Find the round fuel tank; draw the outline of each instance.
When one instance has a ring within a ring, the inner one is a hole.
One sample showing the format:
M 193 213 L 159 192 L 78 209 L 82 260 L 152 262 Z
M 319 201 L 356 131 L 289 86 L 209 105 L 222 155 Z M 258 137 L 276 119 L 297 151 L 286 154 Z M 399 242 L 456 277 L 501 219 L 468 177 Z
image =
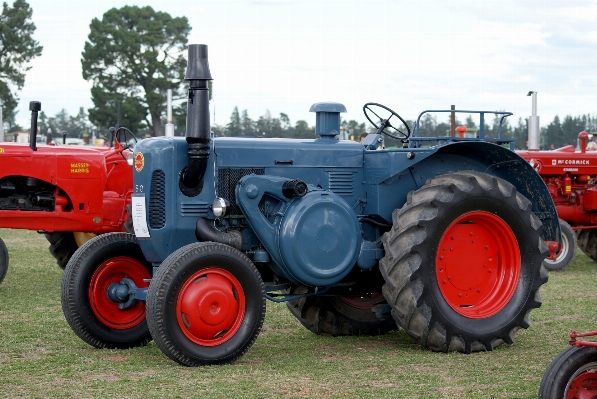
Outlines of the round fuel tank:
M 299 200 L 293 201 L 286 212 L 279 228 L 278 243 L 281 257 L 286 267 L 296 280 L 308 286 L 324 286 L 338 282 L 349 272 L 356 263 L 360 249 L 361 241 L 360 226 L 355 213 L 344 200 L 337 195 L 327 191 L 311 191 Z

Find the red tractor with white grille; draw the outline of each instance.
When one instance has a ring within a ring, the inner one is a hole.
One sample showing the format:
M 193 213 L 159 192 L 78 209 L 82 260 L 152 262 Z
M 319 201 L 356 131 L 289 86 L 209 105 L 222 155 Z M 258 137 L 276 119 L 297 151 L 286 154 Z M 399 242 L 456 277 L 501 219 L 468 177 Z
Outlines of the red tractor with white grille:
M 517 151 L 518 155 L 530 162 L 545 182 L 556 206 L 562 232 L 562 243 L 555 259 L 545 259 L 544 264 L 548 270 L 563 270 L 574 260 L 576 245 L 593 260 L 597 261 L 597 151 L 586 151 L 586 145 L 589 134 L 583 131 L 579 133 L 579 150 L 570 145 L 551 151 L 539 151 L 539 118 L 536 114 L 536 93 L 531 91 L 528 95 L 533 95 L 533 114 L 529 118 L 529 138 L 527 151 Z
M 65 267 L 71 256 L 79 246 L 94 235 L 110 232 L 123 232 L 129 219 L 126 205 L 131 203 L 132 187 L 132 152 L 127 147 L 128 129 L 119 127 L 114 136 L 123 139 L 120 143 L 117 138 L 112 147 L 91 147 L 60 145 L 36 145 L 37 115 L 41 108 L 40 102 L 30 102 L 32 114 L 30 145 L 0 142 L 0 228 L 25 229 L 43 232 L 50 243 L 50 251 L 61 268 Z M 4 243 L 0 238 L 0 283 L 4 278 L 8 268 L 8 252 Z

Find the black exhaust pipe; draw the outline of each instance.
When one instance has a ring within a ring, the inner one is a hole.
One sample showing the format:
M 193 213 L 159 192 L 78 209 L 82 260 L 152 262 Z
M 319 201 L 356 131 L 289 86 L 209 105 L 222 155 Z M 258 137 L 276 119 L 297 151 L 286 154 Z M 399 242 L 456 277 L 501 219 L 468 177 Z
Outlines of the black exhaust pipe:
M 184 195 L 191 197 L 198 195 L 203 187 L 203 180 L 206 169 L 210 151 L 210 134 L 209 101 L 208 81 L 212 79 L 209 68 L 208 59 L 207 45 L 189 45 L 188 52 L 188 62 L 185 79 L 189 84 L 187 103 L 186 138 L 188 149 L 189 164 L 182 170 L 180 175 L 179 186 Z
M 37 151 L 36 144 L 37 129 L 38 117 L 38 113 L 41 109 L 41 103 L 37 101 L 31 101 L 29 107 L 31 113 L 31 119 L 30 142 L 30 147 L 33 151 Z

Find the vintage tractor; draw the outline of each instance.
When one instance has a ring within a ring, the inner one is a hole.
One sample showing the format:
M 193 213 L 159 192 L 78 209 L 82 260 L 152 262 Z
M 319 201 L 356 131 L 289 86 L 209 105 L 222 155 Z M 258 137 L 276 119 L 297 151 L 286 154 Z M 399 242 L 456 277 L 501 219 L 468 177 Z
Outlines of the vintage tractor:
M 560 353 L 549 365 L 541 381 L 538 394 L 538 399 L 576 399 L 593 398 L 597 397 L 597 342 L 578 339 L 582 337 L 597 336 L 597 331 L 585 333 L 578 333 L 571 331 L 569 343 L 572 346 Z
M 531 91 L 528 95 L 533 95 L 533 114 L 529 119 L 529 150 L 516 152 L 531 164 L 544 181 L 554 201 L 559 218 L 562 232 L 562 245 L 555 260 L 545 259 L 544 264 L 548 270 L 564 270 L 574 259 L 577 243 L 581 250 L 597 262 L 597 204 L 597 151 L 586 151 L 588 133 L 584 132 L 579 133 L 579 151 L 572 145 L 566 146 L 553 151 L 539 151 L 539 124 L 533 120 L 538 117 L 536 113 L 536 93 Z
M 542 263 L 550 247 L 557 249 L 560 233 L 555 207 L 545 184 L 529 164 L 505 146 L 512 140 L 477 138 L 435 138 L 443 144 L 427 148 L 420 144 L 427 139 L 416 136 L 397 113 L 380 104 L 366 103 L 363 112 L 378 131 L 361 143 L 338 140 L 342 103 L 316 103 L 310 108 L 316 115 L 316 139 L 210 138 L 208 83 L 211 78 L 205 45 L 190 45 L 186 78 L 189 83 L 186 138 L 148 138 L 135 146 L 132 212 L 135 235 L 123 233 L 103 234 L 80 246 L 66 267 L 61 286 L 61 302 L 66 319 L 78 337 L 98 348 L 126 348 L 145 344 L 152 338 L 166 355 L 180 364 L 191 366 L 234 362 L 250 348 L 263 326 L 266 299 L 286 303 L 291 313 L 308 329 L 316 334 L 337 335 L 381 334 L 401 326 L 416 342 L 435 351 L 469 352 L 491 350 L 503 343 L 512 343 L 516 330 L 529 327 L 528 313 L 541 305 L 538 290 L 548 279 Z M 405 148 L 379 149 L 383 133 L 401 141 Z
M 131 139 L 132 133 L 125 128 L 119 128 L 115 133 L 117 139 L 112 147 L 91 147 L 60 145 L 37 145 L 36 139 L 37 127 L 37 114 L 41 107 L 40 102 L 31 102 L 32 120 L 30 145 L 4 142 L 0 143 L 0 228 L 26 229 L 44 232 L 50 244 L 50 251 L 60 267 L 64 268 L 74 251 L 93 235 L 111 232 L 124 232 L 129 218 L 126 206 L 131 203 L 132 187 L 132 150 L 127 148 L 127 140 Z M 4 277 L 8 268 L 8 251 L 0 238 L 0 282 Z

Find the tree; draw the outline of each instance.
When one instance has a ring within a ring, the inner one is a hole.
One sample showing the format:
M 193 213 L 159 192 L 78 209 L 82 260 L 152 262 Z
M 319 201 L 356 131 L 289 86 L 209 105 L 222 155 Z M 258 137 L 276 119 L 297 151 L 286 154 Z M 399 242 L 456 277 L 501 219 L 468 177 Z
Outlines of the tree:
M 26 64 L 37 56 L 41 55 L 43 47 L 36 41 L 31 38 L 36 28 L 31 20 L 32 10 L 25 0 L 15 0 L 11 9 L 5 1 L 3 5 L 3 9 L 0 15 L 0 105 L 3 109 L 3 115 L 8 115 L 14 121 L 15 112 L 14 111 L 18 104 L 18 98 L 11 90 L 11 86 L 16 86 L 17 90 L 21 90 L 25 82 L 25 73 L 32 68 Z
M 89 35 L 82 54 L 83 78 L 93 82 L 92 99 L 97 108 L 121 101 L 125 104 L 125 98 L 130 98 L 146 110 L 144 118 L 152 136 L 163 135 L 161 117 L 165 109 L 165 98 L 167 89 L 172 89 L 177 94 L 181 88 L 187 63 L 185 52 L 191 28 L 186 17 L 172 18 L 168 13 L 155 11 L 150 7 L 125 6 L 119 9 L 113 8 L 104 14 L 101 21 L 95 18 L 91 22 Z M 108 101 L 104 98 L 105 94 L 113 97 Z M 131 109 L 138 108 L 131 104 Z M 91 118 L 99 118 L 96 114 Z

